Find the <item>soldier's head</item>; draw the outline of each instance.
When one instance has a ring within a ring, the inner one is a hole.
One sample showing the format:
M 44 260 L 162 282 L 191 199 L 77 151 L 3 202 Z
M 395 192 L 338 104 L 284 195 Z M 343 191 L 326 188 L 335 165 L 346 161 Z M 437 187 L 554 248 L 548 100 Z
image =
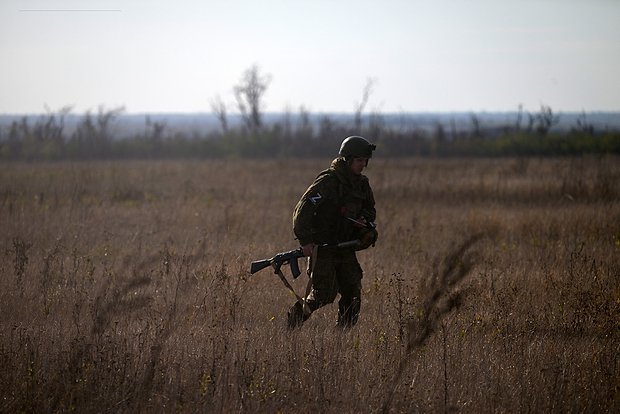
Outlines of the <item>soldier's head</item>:
M 368 164 L 368 160 L 372 157 L 372 152 L 376 149 L 376 145 L 372 144 L 367 140 L 360 136 L 349 136 L 343 140 L 340 148 L 339 155 L 345 159 L 354 173 L 359 175 Z

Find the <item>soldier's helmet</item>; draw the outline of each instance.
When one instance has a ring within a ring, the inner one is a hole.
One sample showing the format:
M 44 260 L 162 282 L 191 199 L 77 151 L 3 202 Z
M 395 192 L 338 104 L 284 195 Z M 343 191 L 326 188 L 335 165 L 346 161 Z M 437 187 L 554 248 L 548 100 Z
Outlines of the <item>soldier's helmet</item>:
M 364 138 L 360 136 L 349 136 L 343 140 L 338 154 L 346 159 L 357 158 L 372 158 L 372 152 L 376 149 L 376 145 L 373 144 Z

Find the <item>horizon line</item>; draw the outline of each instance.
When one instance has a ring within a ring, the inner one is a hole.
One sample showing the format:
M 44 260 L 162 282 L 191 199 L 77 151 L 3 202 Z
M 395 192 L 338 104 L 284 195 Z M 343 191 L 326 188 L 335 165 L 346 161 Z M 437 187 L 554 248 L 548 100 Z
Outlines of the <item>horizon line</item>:
M 390 115 L 425 114 L 443 114 L 447 115 L 456 114 L 501 114 L 536 113 L 540 110 L 533 111 L 523 110 L 477 110 L 413 110 L 411 111 L 395 111 L 375 113 L 370 112 L 362 113 L 362 117 Z M 211 111 L 126 111 L 121 107 L 102 108 L 103 112 L 119 111 L 119 115 L 215 115 L 216 113 Z M 609 113 L 620 114 L 620 109 L 610 110 L 606 109 L 596 110 L 554 110 L 551 108 L 555 114 L 569 113 L 578 114 Z M 59 114 L 63 108 L 53 111 L 29 112 L 0 112 L 0 116 L 22 116 Z M 346 116 L 355 116 L 356 112 L 338 111 L 306 111 L 311 115 L 324 115 L 328 114 Z M 300 111 L 264 111 L 261 115 L 278 115 L 288 113 L 292 115 L 298 115 Z M 88 113 L 97 114 L 99 109 L 95 110 L 91 109 L 80 112 L 69 111 L 66 115 L 79 115 Z M 228 112 L 227 116 L 242 116 L 243 114 L 239 112 Z

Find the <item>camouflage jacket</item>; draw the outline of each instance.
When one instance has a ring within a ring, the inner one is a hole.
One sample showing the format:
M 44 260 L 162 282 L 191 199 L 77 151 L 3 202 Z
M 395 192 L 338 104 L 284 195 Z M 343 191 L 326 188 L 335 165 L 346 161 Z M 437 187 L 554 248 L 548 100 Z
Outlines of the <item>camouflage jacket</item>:
M 338 158 L 331 162 L 330 168 L 320 173 L 301 198 L 295 208 L 293 218 L 293 230 L 301 245 L 312 243 L 318 244 L 337 243 L 355 239 L 358 230 L 353 222 L 346 218 L 358 219 L 363 216 L 369 221 L 375 221 L 376 215 L 374 196 L 367 177 L 363 175 L 355 176 L 343 158 Z

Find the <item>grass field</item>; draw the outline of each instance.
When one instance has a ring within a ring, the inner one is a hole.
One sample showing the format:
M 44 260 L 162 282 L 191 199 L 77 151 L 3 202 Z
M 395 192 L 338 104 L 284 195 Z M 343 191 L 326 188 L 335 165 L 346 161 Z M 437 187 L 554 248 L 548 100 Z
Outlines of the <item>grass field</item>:
M 285 330 L 285 312 L 295 299 L 269 270 L 249 276 L 249 262 L 297 247 L 291 228 L 293 206 L 312 179 L 330 160 L 108 162 L 0 165 L 0 412 L 381 412 L 620 412 L 620 159 L 608 157 L 557 159 L 374 159 L 367 171 L 377 199 L 379 239 L 376 247 L 358 253 L 364 272 L 361 321 L 350 331 L 335 330 L 336 304 L 319 309 L 299 332 Z M 301 276 L 293 285 L 301 294 L 307 281 Z

